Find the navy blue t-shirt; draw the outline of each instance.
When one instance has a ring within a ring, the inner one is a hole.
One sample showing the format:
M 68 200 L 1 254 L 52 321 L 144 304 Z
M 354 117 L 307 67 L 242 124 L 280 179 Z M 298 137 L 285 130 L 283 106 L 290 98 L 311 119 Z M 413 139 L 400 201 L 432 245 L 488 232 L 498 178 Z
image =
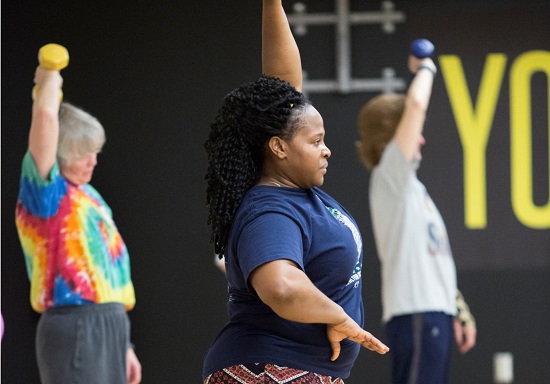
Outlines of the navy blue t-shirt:
M 345 338 L 341 343 L 341 354 L 335 362 L 330 361 L 332 351 L 326 335 L 326 325 L 300 323 L 281 318 L 262 302 L 248 281 L 251 272 L 259 266 L 274 260 L 287 259 L 296 262 L 318 289 L 343 308 L 350 317 L 363 327 L 363 306 L 361 294 L 362 242 L 356 223 L 349 213 L 329 195 L 317 188 L 307 190 L 266 186 L 255 186 L 247 193 L 235 216 L 225 254 L 229 296 L 228 307 L 229 321 L 213 342 L 204 361 L 203 376 L 233 365 L 253 363 L 266 363 L 295 368 L 335 377 L 347 378 L 360 349 L 360 345 Z

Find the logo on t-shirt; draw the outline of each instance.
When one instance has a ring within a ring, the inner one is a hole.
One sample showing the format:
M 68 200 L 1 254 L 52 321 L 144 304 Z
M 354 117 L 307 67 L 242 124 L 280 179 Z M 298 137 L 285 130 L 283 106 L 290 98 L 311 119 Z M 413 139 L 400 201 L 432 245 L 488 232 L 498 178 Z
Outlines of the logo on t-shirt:
M 428 251 L 430 255 L 435 256 L 439 255 L 446 256 L 450 255 L 450 247 L 446 231 L 444 229 L 432 222 L 428 224 L 428 230 L 429 238 Z
M 338 221 L 346 226 L 352 233 L 357 249 L 357 262 L 353 273 L 348 282 L 346 286 L 347 286 L 353 283 L 355 288 L 359 287 L 359 282 L 360 282 L 362 266 L 360 257 L 362 250 L 362 242 L 360 234 L 357 228 L 351 220 L 339 210 L 331 207 L 326 207 L 329 211 Z

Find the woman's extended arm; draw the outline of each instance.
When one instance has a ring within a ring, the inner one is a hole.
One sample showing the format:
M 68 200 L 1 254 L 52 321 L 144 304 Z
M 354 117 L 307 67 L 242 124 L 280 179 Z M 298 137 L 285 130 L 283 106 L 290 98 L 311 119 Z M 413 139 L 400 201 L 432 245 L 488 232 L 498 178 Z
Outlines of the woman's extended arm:
M 409 87 L 406 97 L 403 115 L 399 123 L 395 134 L 395 138 L 406 159 L 412 160 L 418 148 L 418 144 L 422 133 L 425 118 L 431 95 L 434 78 L 436 71 L 435 63 L 429 58 L 419 59 L 411 55 L 408 62 L 409 69 L 415 76 Z
M 59 71 L 49 70 L 38 66 L 35 73 L 34 81 L 39 88 L 33 103 L 31 126 L 29 136 L 29 150 L 33 158 L 40 176 L 44 179 L 48 178 L 50 171 L 56 160 L 59 130 L 59 123 L 58 114 L 60 103 L 60 90 L 62 83 L 62 78 Z
M 383 354 L 389 350 L 385 345 L 361 327 L 337 304 L 331 300 L 318 289 L 295 263 L 289 260 L 281 259 L 264 264 L 253 271 L 250 277 L 250 282 L 262 301 L 267 305 L 279 316 L 288 320 L 305 323 L 322 323 L 327 324 L 327 335 L 333 351 L 332 360 L 336 360 L 340 352 L 340 341 L 347 338 L 373 351 Z
M 276 77 L 286 81 L 293 85 L 298 91 L 302 91 L 302 70 L 300 54 L 296 42 L 292 33 L 282 4 L 282 0 L 263 0 L 262 27 L 262 70 L 264 74 Z

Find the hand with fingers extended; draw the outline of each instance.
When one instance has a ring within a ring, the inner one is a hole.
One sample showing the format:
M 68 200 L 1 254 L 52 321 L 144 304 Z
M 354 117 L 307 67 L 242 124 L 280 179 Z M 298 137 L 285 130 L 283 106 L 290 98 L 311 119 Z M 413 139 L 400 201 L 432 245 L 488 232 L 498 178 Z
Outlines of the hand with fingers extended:
M 333 352 L 331 357 L 331 361 L 335 361 L 339 356 L 341 348 L 340 343 L 343 339 L 349 339 L 372 351 L 377 352 L 380 354 L 384 354 L 390 351 L 388 347 L 370 333 L 365 330 L 349 317 L 344 322 L 337 324 L 327 324 L 327 337 L 330 343 Z

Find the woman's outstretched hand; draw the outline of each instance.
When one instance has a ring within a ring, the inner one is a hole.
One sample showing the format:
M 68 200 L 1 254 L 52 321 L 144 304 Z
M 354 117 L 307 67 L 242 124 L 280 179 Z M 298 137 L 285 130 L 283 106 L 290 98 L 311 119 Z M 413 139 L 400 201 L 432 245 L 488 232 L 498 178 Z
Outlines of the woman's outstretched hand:
M 327 325 L 327 336 L 332 349 L 331 361 L 335 361 L 339 357 L 341 349 L 340 342 L 344 339 L 349 339 L 372 351 L 377 352 L 380 354 L 384 354 L 390 351 L 388 347 L 370 333 L 366 331 L 350 318 L 348 317 L 344 322 L 337 324 Z

